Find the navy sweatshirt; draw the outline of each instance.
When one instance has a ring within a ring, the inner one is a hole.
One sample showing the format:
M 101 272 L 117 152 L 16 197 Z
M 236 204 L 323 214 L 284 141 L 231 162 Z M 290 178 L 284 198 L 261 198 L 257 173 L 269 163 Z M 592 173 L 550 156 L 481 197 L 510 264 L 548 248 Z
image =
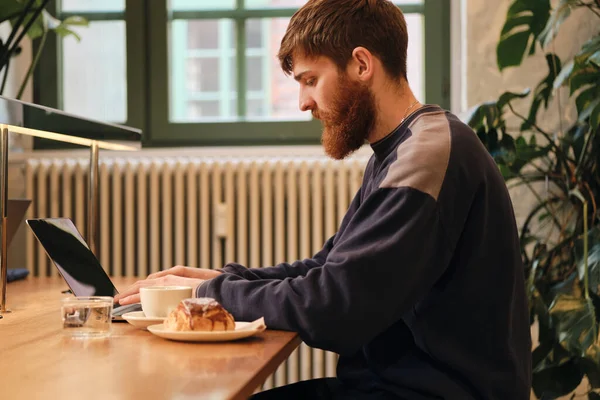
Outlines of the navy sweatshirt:
M 348 387 L 367 393 L 384 391 L 405 399 L 482 399 L 529 400 L 531 369 L 531 343 L 527 301 L 516 225 L 509 193 L 496 165 L 471 129 L 451 114 L 434 105 L 427 105 L 418 110 L 385 138 L 371 145 L 374 152 L 366 168 L 362 185 L 352 202 L 337 232 L 313 258 L 265 268 L 249 269 L 237 264 L 229 264 L 223 268 L 223 274 L 202 284 L 197 290 L 197 297 L 215 297 L 237 320 L 250 321 L 264 316 L 268 328 L 296 331 L 307 345 L 339 353 L 337 376 Z

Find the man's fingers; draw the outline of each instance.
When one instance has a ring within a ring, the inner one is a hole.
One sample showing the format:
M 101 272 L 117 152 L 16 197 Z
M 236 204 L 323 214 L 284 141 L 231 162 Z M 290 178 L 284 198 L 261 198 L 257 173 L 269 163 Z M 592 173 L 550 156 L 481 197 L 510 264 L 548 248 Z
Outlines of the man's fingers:
M 157 285 L 159 283 L 158 279 L 148 279 L 144 280 L 138 281 L 134 284 L 115 296 L 115 300 L 122 304 L 120 300 L 126 297 L 138 294 L 141 287 Z M 139 300 L 139 295 L 138 298 Z
M 140 302 L 140 296 L 139 294 L 135 294 L 120 299 L 119 302 L 120 305 L 126 305 Z
M 154 279 L 168 275 L 187 276 L 186 273 L 187 269 L 183 266 L 175 266 L 166 270 L 165 270 L 150 274 L 147 279 Z

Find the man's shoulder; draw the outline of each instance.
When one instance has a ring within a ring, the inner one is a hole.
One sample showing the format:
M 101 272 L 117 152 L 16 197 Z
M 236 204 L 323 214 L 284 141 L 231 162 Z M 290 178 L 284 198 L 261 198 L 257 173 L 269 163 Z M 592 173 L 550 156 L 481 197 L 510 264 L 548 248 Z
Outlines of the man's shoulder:
M 408 187 L 424 192 L 437 199 L 448 165 L 451 149 L 451 129 L 449 120 L 447 116 L 447 112 L 435 106 L 431 111 L 423 112 L 409 124 L 408 128 L 410 135 L 402 142 L 397 147 L 394 154 L 395 159 L 390 165 L 380 185 L 381 188 Z

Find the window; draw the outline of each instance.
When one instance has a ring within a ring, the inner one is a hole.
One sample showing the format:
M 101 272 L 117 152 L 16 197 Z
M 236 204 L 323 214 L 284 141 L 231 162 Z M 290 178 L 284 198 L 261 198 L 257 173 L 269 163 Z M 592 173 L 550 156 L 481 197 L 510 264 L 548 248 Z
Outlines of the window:
M 103 0 L 55 0 L 56 14 L 61 18 L 79 14 L 90 20 L 90 26 L 78 30 L 81 43 L 70 37 L 59 43 L 48 38 L 35 81 L 35 101 L 93 119 L 126 124 L 143 129 L 145 146 L 236 144 L 318 143 L 321 129 L 318 121 L 313 121 L 311 115 L 298 111 L 298 87 L 296 82 L 282 73 L 276 57 L 280 42 L 292 15 L 306 0 Z M 449 107 L 449 6 L 447 0 L 393 0 L 405 13 L 409 32 L 408 75 L 411 86 L 420 100 Z

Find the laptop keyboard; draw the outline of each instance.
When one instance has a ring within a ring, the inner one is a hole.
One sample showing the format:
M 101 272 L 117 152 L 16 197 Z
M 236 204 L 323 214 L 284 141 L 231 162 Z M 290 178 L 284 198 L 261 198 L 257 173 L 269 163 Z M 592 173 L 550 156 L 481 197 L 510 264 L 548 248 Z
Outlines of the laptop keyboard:
M 112 315 L 115 316 L 120 316 L 126 313 L 131 312 L 138 311 L 142 311 L 141 304 L 139 303 L 136 303 L 127 305 L 121 306 L 117 306 L 116 304 L 113 308 L 113 312 Z

